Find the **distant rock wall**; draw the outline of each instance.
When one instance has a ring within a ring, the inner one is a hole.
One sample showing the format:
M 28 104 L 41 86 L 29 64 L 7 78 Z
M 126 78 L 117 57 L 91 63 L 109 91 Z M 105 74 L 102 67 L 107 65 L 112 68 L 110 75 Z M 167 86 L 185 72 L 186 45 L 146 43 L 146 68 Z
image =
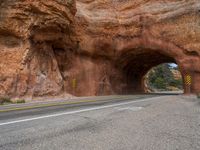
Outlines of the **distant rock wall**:
M 188 74 L 192 76 L 193 83 L 190 88 L 190 92 L 200 92 L 200 4 L 199 0 L 182 1 L 162 0 L 76 0 L 34 0 L 0 0 L 0 95 L 9 95 L 13 97 L 31 97 L 58 96 L 66 93 L 78 96 L 114 94 L 124 94 L 144 91 L 144 76 L 151 68 L 161 63 L 172 62 L 176 62 L 181 69 L 183 77 Z M 184 84 L 185 92 L 188 92 L 188 86 Z

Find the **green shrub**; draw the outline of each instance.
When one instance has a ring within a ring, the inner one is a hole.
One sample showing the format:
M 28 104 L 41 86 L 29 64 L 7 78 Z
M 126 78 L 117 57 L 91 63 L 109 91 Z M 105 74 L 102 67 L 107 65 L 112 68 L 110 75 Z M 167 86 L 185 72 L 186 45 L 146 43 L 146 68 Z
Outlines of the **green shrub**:
M 12 103 L 11 98 L 7 96 L 4 96 L 0 97 L 0 103 L 1 105 L 5 103 Z
M 174 75 L 171 67 L 170 64 L 163 64 L 153 68 L 148 74 L 147 82 L 150 88 L 161 90 L 170 90 L 170 87 L 174 87 L 180 89 L 182 89 L 182 79 L 180 78 L 181 79 L 176 79 Z
M 20 103 L 25 103 L 25 100 L 23 99 L 18 99 L 15 103 L 19 104 Z

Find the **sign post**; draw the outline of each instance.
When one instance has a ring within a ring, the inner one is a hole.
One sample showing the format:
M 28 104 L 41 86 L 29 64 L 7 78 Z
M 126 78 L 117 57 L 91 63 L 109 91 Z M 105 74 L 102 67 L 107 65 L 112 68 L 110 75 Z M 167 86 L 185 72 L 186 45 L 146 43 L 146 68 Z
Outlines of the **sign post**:
M 186 88 L 187 92 L 187 93 L 191 93 L 191 90 L 192 78 L 190 74 L 186 74 L 185 77 L 185 83 L 187 90 Z

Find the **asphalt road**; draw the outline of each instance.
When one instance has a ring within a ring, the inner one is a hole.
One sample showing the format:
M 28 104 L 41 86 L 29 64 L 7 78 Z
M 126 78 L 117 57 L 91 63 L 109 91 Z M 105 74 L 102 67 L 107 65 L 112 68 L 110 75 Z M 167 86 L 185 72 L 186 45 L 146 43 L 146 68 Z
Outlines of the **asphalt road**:
M 95 103 L 79 106 L 59 106 L 26 110 L 0 113 L 0 150 L 200 150 L 200 105 L 197 99 L 192 97 L 188 97 L 173 95 L 174 96 L 167 95 L 169 96 L 163 96 L 147 98 L 147 97 L 140 99 L 133 97 L 129 99 L 118 101 Z

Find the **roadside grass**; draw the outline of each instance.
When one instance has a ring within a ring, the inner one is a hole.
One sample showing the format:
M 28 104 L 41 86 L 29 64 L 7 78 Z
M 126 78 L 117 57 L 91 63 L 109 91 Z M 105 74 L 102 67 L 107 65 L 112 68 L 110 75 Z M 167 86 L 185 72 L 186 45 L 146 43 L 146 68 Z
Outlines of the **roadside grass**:
M 17 104 L 24 103 L 27 102 L 23 99 L 12 100 L 9 96 L 1 96 L 0 99 L 0 105 L 11 104 Z

